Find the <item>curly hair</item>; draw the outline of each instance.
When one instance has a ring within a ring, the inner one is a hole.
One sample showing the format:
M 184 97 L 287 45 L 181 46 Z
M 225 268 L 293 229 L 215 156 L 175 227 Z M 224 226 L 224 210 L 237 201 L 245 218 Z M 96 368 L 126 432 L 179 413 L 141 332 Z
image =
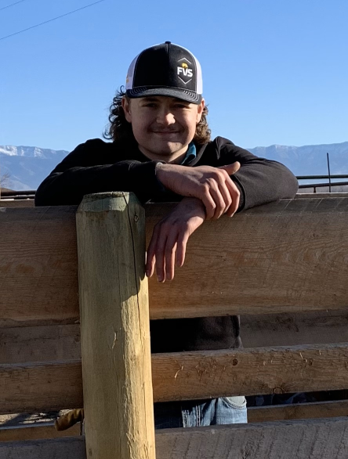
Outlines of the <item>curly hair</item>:
M 105 130 L 103 135 L 105 139 L 111 140 L 115 142 L 127 139 L 134 140 L 131 123 L 126 120 L 124 111 L 122 105 L 122 100 L 126 95 L 126 94 L 122 85 L 117 92 L 110 107 L 110 113 L 108 119 L 110 124 L 108 128 Z M 208 109 L 205 105 L 200 122 L 197 125 L 195 135 L 193 140 L 197 145 L 201 145 L 210 141 L 211 135 L 211 131 L 209 128 L 207 120 Z

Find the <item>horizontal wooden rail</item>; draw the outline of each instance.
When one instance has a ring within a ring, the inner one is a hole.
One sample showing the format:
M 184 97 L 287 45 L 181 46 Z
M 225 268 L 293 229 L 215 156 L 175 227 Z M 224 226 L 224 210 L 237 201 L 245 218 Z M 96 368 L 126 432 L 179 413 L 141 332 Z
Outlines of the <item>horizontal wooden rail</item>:
M 238 459 L 272 459 L 287 458 L 306 459 L 346 459 L 348 447 L 348 420 L 344 418 L 334 418 L 329 420 L 323 419 L 308 421 L 293 421 L 277 423 L 266 423 L 245 425 L 203 427 L 186 429 L 169 429 L 156 432 L 156 451 L 158 459 L 219 459 L 232 457 Z M 48 459 L 64 457 L 66 459 L 87 459 L 83 437 L 64 438 L 64 439 L 19 442 L 8 442 L 0 443 L 0 458 L 5 459 Z
M 337 311 L 314 311 L 307 313 L 285 314 L 250 315 L 241 317 L 241 334 L 244 348 L 257 347 L 301 345 L 306 344 L 326 344 L 344 342 L 348 342 L 348 312 L 341 310 Z M 75 360 L 81 358 L 80 330 L 80 324 L 68 324 L 64 325 L 52 325 L 46 326 L 3 328 L 0 333 L 0 364 L 13 364 L 27 362 L 43 362 L 65 360 Z
M 285 200 L 249 210 L 232 218 L 224 217 L 214 222 L 207 222 L 194 233 L 189 243 L 185 266 L 177 270 L 176 277 L 172 283 L 158 284 L 154 277 L 149 281 L 151 319 L 223 315 L 236 313 L 257 314 L 335 309 L 345 309 L 348 304 L 348 285 L 343 267 L 348 263 L 348 196 L 323 199 L 305 199 Z M 57 207 L 53 208 L 19 209 L 2 208 L 0 212 L 1 237 L 0 242 L 0 302 L 1 314 L 0 325 L 9 326 L 39 322 L 51 323 L 57 321 L 73 322 L 78 320 L 77 267 L 75 213 L 77 207 Z M 146 205 L 148 240 L 151 234 L 153 225 L 168 212 L 170 205 Z M 200 276 L 203 261 L 210 276 Z
M 337 311 L 312 311 L 307 313 L 250 315 L 241 316 L 241 335 L 244 347 L 252 347 L 285 346 L 307 344 L 326 344 L 344 342 L 348 342 L 348 311 L 341 310 Z
M 80 423 L 76 424 L 70 428 L 66 430 L 61 431 L 57 431 L 54 425 L 54 422 L 47 423 L 49 422 L 38 425 L 26 425 L 18 427 L 0 427 L 0 442 L 9 442 L 40 439 L 50 439 L 57 438 L 79 436 L 81 428 Z
M 348 343 L 332 345 L 315 345 L 273 348 L 262 348 L 221 351 L 202 351 L 190 353 L 156 354 L 152 355 L 152 375 L 155 402 L 172 400 L 213 398 L 218 396 L 249 395 L 347 389 L 348 385 L 347 363 L 348 359 Z M 81 362 L 56 362 L 47 364 L 11 365 L 0 365 L 0 392 L 3 397 L 0 409 L 3 413 L 46 411 L 82 407 Z
M 226 217 L 214 222 L 207 222 L 194 234 L 189 242 L 186 264 L 177 274 L 173 282 L 158 286 L 155 280 L 151 279 L 149 288 L 151 317 L 159 318 L 201 316 L 232 314 L 264 314 L 280 312 L 294 313 L 313 310 L 346 309 L 348 302 L 348 287 L 344 268 L 348 261 L 348 198 L 330 198 L 319 200 L 294 199 L 253 208 L 230 219 Z M 158 206 L 157 213 L 149 215 L 147 224 L 150 230 L 156 216 L 164 213 Z M 203 266 L 207 275 L 200 275 Z
M 5 328 L 0 331 L 0 364 L 18 364 L 26 362 L 44 362 L 64 360 L 72 360 L 81 359 L 80 328 L 79 324 L 68 324 L 66 325 L 57 325 L 29 327 L 23 327 Z
M 18 208 L 29 207 L 33 208 L 34 206 L 34 200 L 32 199 L 23 199 L 5 200 L 1 200 L 0 198 L 0 207 L 7 208 Z
M 247 459 L 278 459 L 282 458 L 301 459 L 346 459 L 348 444 L 348 420 L 336 418 L 331 420 L 291 421 L 287 422 L 232 426 L 221 426 L 166 430 L 156 435 L 156 447 L 158 454 L 158 458 L 175 459 L 219 459 L 226 458 Z
M 56 459 L 60 458 L 69 459 L 87 459 L 85 445 L 85 439 L 81 435 L 76 437 L 44 440 L 38 440 L 15 442 L 0 442 L 0 455 L 1 459 Z
M 68 361 L 70 362 L 43 363 L 16 365 L 0 365 L 0 392 L 2 395 L 0 410 L 0 414 L 5 413 L 41 412 L 56 411 L 66 408 L 83 407 L 81 368 L 81 362 Z
M 250 395 L 325 390 L 334 390 L 345 389 L 348 385 L 347 361 L 348 357 L 348 343 L 332 345 L 317 345 L 271 348 L 262 348 L 222 351 L 202 351 L 191 353 L 165 354 L 153 355 L 152 362 L 154 397 L 156 401 L 167 401 L 172 400 L 214 398 L 219 396 L 242 395 Z
M 256 407 L 248 408 L 248 423 L 271 422 L 287 420 L 312 419 L 339 417 L 348 417 L 348 400 L 341 400 L 332 402 L 308 403 Z M 81 427 L 79 423 L 64 431 L 57 431 L 54 426 L 54 422 L 42 422 L 40 423 L 26 424 L 26 425 L 6 427 L 0 427 L 0 442 L 5 441 L 17 441 L 52 438 L 79 436 Z
M 75 321 L 79 318 L 78 295 L 76 234 L 75 219 L 76 207 L 59 207 L 55 208 L 38 208 L 34 209 L 26 208 L 17 209 L 7 208 L 0 208 L 0 225 L 1 229 L 0 244 L 0 308 L 2 312 L 0 322 L 0 326 L 13 326 L 13 324 L 29 324 L 36 321 Z
M 250 423 L 272 421 L 292 420 L 301 419 L 329 418 L 334 417 L 348 417 L 348 400 L 340 400 L 338 401 L 333 401 L 309 403 L 300 403 L 283 405 L 279 405 L 256 407 L 252 407 L 248 409 L 248 422 Z
M 243 344 L 245 348 L 255 347 L 284 346 L 308 344 L 324 344 L 348 342 L 348 312 L 341 310 L 337 311 L 314 311 L 307 313 L 285 314 L 250 315 L 240 317 L 242 328 L 241 333 Z M 41 362 L 64 360 L 75 360 L 81 358 L 80 332 L 80 324 L 68 324 L 64 325 L 52 325 L 46 326 L 5 328 L 0 331 L 0 364 L 8 363 Z

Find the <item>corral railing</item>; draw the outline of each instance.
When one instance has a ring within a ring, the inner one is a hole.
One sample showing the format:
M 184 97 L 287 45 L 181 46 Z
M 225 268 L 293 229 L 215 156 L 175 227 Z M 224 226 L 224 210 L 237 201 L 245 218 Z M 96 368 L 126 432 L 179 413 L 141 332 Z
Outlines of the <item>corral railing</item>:
M 85 406 L 86 412 L 86 437 L 0 443 L 0 458 L 52 458 L 62 454 L 67 458 L 155 458 L 152 410 L 152 387 L 154 401 L 197 399 L 221 396 L 303 392 L 348 389 L 348 328 L 348 289 L 347 274 L 348 252 L 348 196 L 343 194 L 326 197 L 308 195 L 255 208 L 235 216 L 206 223 L 190 238 L 185 266 L 177 271 L 174 282 L 162 284 L 144 278 L 145 232 L 149 240 L 154 224 L 168 212 L 171 205 L 146 205 L 146 222 L 141 207 L 127 193 L 93 195 L 81 204 L 75 224 L 76 207 L 26 208 L 0 207 L 0 327 L 0 388 L 2 413 L 36 412 Z M 166 430 L 156 433 L 156 457 L 170 459 L 265 458 L 344 458 L 348 447 L 347 403 L 343 401 L 249 410 L 249 420 L 258 422 L 245 425 Z M 245 349 L 149 355 L 148 298 L 151 320 L 162 319 L 241 314 L 245 332 Z M 81 311 L 81 346 L 79 326 L 79 296 Z

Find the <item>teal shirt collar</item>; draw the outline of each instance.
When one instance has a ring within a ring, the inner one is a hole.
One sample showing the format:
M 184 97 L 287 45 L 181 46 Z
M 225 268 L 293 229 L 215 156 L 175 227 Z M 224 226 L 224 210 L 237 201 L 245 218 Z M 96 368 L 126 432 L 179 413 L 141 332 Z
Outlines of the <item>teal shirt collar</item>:
M 182 162 L 181 161 L 181 165 L 185 165 L 196 157 L 196 149 L 195 145 L 192 140 L 192 142 L 188 145 L 188 148 L 184 158 Z

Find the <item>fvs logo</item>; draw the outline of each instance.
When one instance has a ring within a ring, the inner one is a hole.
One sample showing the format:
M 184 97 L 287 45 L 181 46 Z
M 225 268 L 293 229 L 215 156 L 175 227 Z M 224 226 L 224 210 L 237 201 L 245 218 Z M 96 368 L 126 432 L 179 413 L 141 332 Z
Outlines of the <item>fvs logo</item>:
M 190 67 L 189 69 L 189 64 L 191 64 L 191 62 L 185 58 L 182 59 L 178 61 L 179 65 L 177 68 L 177 74 L 180 79 L 184 84 L 188 84 L 191 80 L 193 76 L 193 71 Z

